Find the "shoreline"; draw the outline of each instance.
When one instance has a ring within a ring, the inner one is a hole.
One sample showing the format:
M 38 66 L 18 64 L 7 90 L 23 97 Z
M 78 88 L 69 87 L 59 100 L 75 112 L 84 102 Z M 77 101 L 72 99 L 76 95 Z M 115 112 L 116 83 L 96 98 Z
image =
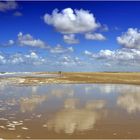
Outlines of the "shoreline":
M 53 73 L 57 77 L 43 77 L 44 74 L 52 74 L 52 73 L 44 72 L 36 73 L 41 75 L 37 76 L 25 76 L 7 77 L 2 77 L 0 78 L 0 82 L 13 83 L 13 84 L 30 85 L 48 84 L 125 84 L 140 85 L 140 72 L 62 72 L 62 76 L 57 73 Z

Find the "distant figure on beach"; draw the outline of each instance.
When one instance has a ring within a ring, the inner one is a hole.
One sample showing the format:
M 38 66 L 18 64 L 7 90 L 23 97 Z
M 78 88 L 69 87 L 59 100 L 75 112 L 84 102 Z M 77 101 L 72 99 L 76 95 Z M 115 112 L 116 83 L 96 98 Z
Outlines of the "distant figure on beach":
M 61 78 L 62 75 L 62 71 L 59 71 L 58 73 Z

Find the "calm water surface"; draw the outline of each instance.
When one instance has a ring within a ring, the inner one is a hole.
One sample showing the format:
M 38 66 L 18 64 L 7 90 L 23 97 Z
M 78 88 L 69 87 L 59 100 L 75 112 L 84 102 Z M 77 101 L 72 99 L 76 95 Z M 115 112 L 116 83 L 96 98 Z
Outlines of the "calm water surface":
M 25 138 L 78 138 L 140 138 L 140 86 L 132 85 L 90 84 L 54 84 L 50 85 L 30 86 L 24 86 L 12 85 L 1 83 L 0 86 L 0 138 L 12 138 L 16 139 Z

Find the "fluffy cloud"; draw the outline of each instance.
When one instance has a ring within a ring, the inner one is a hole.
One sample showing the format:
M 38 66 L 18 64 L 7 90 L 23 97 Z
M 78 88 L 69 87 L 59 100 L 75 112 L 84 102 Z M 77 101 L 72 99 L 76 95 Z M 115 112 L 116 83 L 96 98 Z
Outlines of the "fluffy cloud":
M 90 58 L 92 59 L 96 59 L 101 61 L 102 63 L 102 61 L 106 62 L 111 62 L 113 64 L 118 64 L 122 65 L 120 64 L 124 65 L 122 64 L 133 65 L 139 65 L 140 57 L 140 50 L 138 49 L 130 49 L 122 48 L 124 49 L 113 50 L 115 51 L 107 50 L 101 50 L 97 53 L 93 53 L 89 51 L 85 50 L 87 51 L 84 51 L 84 54 Z M 111 65 L 109 63 L 107 64 Z
M 128 32 L 123 33 L 121 36 L 117 37 L 117 39 L 118 43 L 124 47 L 132 49 L 132 48 L 139 49 L 140 49 L 140 31 L 136 28 L 130 28 L 126 31 Z
M 24 46 L 35 47 L 40 48 L 44 48 L 49 49 L 49 46 L 43 41 L 39 39 L 35 39 L 32 35 L 28 34 L 24 34 L 21 32 L 20 31 L 17 35 L 17 39 L 13 40 L 11 38 L 8 42 L 7 40 L 7 43 L 2 44 L 1 46 L 8 46 L 6 47 L 13 45 Z
M 108 50 L 100 50 L 100 51 L 95 57 L 99 58 L 100 59 L 104 58 L 103 59 L 105 58 L 106 59 L 113 59 L 111 58 L 116 57 L 116 55 L 114 51 Z
M 70 34 L 68 35 L 64 35 L 63 38 L 64 42 L 68 43 L 69 44 L 76 44 L 80 42 L 78 41 L 80 40 L 76 39 L 74 34 Z
M 28 34 L 24 34 L 21 32 L 19 32 L 17 36 L 17 39 L 15 40 L 10 40 L 2 46 L 10 46 L 16 44 L 14 45 L 22 46 L 26 46 L 39 48 L 48 50 L 50 53 L 59 54 L 65 53 L 69 53 L 74 51 L 73 47 L 64 47 L 59 44 L 54 47 L 47 45 L 46 42 L 43 41 L 39 39 L 35 39 L 32 35 Z M 74 38 L 73 34 L 71 37 L 71 35 L 69 36 L 65 36 L 65 38 L 70 44 L 70 42 L 73 43 L 77 43 L 74 41 L 78 41 Z
M 6 62 L 5 57 L 1 55 L 0 56 L 0 65 L 3 64 L 7 63 Z
M 93 14 L 86 10 L 81 9 L 79 10 L 76 9 L 74 10 L 70 8 L 65 8 L 67 9 L 63 9 L 60 13 L 57 9 L 53 10 L 52 15 L 46 13 L 44 16 L 44 20 L 48 25 L 52 25 L 58 31 L 65 34 L 74 33 L 80 33 L 92 31 L 96 29 L 100 26 L 100 24 L 96 22 L 95 18 Z
M 127 49 L 122 49 L 114 51 L 106 50 L 101 50 L 99 54 L 100 55 L 96 57 L 103 58 L 104 58 L 116 60 L 121 60 L 122 62 L 122 60 L 126 61 L 129 60 L 127 61 L 132 60 L 140 60 L 140 50 L 132 49 L 131 50 Z
M 92 54 L 92 52 L 85 50 L 84 53 L 86 55 L 91 56 Z
M 19 32 L 17 36 L 17 40 L 16 41 L 12 40 L 9 40 L 8 43 L 7 43 L 3 46 L 10 46 L 16 44 L 20 46 L 24 46 L 35 47 L 39 48 L 46 49 L 51 53 L 59 54 L 72 52 L 74 51 L 73 47 L 64 47 L 59 44 L 55 47 L 52 47 L 48 45 L 43 41 L 42 40 L 33 38 L 33 36 L 29 34 L 24 34 L 21 32 Z M 71 34 L 69 39 L 69 36 L 65 36 L 65 38 L 70 44 L 70 41 L 74 43 L 74 41 L 78 41 L 76 40 L 69 40 L 71 39 L 75 39 L 73 35 L 71 37 Z
M 9 57 L 11 58 L 6 61 L 10 64 L 20 64 L 24 63 L 25 60 L 24 60 L 22 55 L 20 54 L 16 54 Z
M 54 53 L 50 53 L 48 58 L 46 55 L 42 56 L 34 51 L 31 51 L 24 54 L 22 53 L 8 54 L 4 53 L 0 53 L 0 65 L 7 66 L 15 65 L 16 66 L 21 66 L 21 70 L 24 66 L 31 66 L 31 67 L 35 66 L 45 67 L 49 65 L 49 68 L 55 68 L 53 67 L 60 69 L 64 68 L 68 69 L 74 66 L 78 67 L 79 66 L 83 66 L 83 61 L 79 58 L 75 56 L 72 57 L 67 51 L 69 51 L 68 50 L 64 53 L 65 52 L 59 53 L 61 52 L 57 53 L 59 52 L 56 53 L 60 55 L 54 55 Z M 64 54 L 67 52 L 69 54 Z
M 38 55 L 34 52 L 32 52 L 28 55 L 24 55 L 24 60 L 25 60 L 27 64 L 38 65 L 40 65 L 45 64 L 47 59 L 42 57 Z
M 7 47 L 11 46 L 15 44 L 15 41 L 11 39 L 12 40 L 10 40 L 7 42 L 3 44 L 1 44 L 1 46 L 6 47 Z
M 14 43 L 14 41 L 13 40 L 9 40 L 8 45 L 13 45 Z
M 53 53 L 59 54 L 64 53 L 73 52 L 75 50 L 71 47 L 66 48 L 58 44 L 56 47 L 54 47 L 50 48 L 50 52 Z
M 61 65 L 79 65 L 80 64 L 81 66 L 82 62 L 79 57 L 63 56 L 59 62 Z
M 5 1 L 1 2 L 0 3 L 0 11 L 2 12 L 6 12 L 7 11 L 16 9 L 18 6 L 18 4 L 14 1 L 8 1 L 4 2 Z
M 0 62 L 1 66 L 3 64 L 18 65 L 20 64 L 33 65 L 38 65 L 45 64 L 47 59 L 42 57 L 38 55 L 34 52 L 29 52 L 31 53 L 25 54 L 17 53 L 12 55 L 8 55 L 10 56 L 0 54 Z
M 45 48 L 46 44 L 41 40 L 39 39 L 35 39 L 29 34 L 25 34 L 25 35 L 21 32 L 19 32 L 18 37 L 18 41 L 19 45 L 24 46 L 29 46 L 34 47 Z
M 91 40 L 97 40 L 101 41 L 106 39 L 102 34 L 98 33 L 93 33 L 95 34 L 90 33 L 86 33 L 85 36 L 86 39 Z

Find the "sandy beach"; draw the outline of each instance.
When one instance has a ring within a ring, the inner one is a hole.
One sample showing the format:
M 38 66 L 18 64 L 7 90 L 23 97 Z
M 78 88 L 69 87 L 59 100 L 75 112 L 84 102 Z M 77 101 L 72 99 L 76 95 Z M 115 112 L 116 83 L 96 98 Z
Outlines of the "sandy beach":
M 90 72 L 63 72 L 60 76 L 60 74 L 53 72 L 55 73 L 41 72 L 36 72 L 38 73 L 33 74 L 37 76 L 22 76 L 4 77 L 0 78 L 0 81 L 4 81 L 9 83 L 9 82 L 11 83 L 28 85 L 45 84 L 59 83 L 63 84 L 68 83 L 66 84 L 78 83 L 76 84 L 85 83 L 100 83 L 117 84 L 134 84 L 139 85 L 140 83 L 140 73 L 133 72 L 135 73 L 129 72 L 120 72 L 122 73 L 116 72 Z M 47 74 L 52 75 L 52 76 L 46 76 Z M 54 74 L 56 76 L 53 76 Z

